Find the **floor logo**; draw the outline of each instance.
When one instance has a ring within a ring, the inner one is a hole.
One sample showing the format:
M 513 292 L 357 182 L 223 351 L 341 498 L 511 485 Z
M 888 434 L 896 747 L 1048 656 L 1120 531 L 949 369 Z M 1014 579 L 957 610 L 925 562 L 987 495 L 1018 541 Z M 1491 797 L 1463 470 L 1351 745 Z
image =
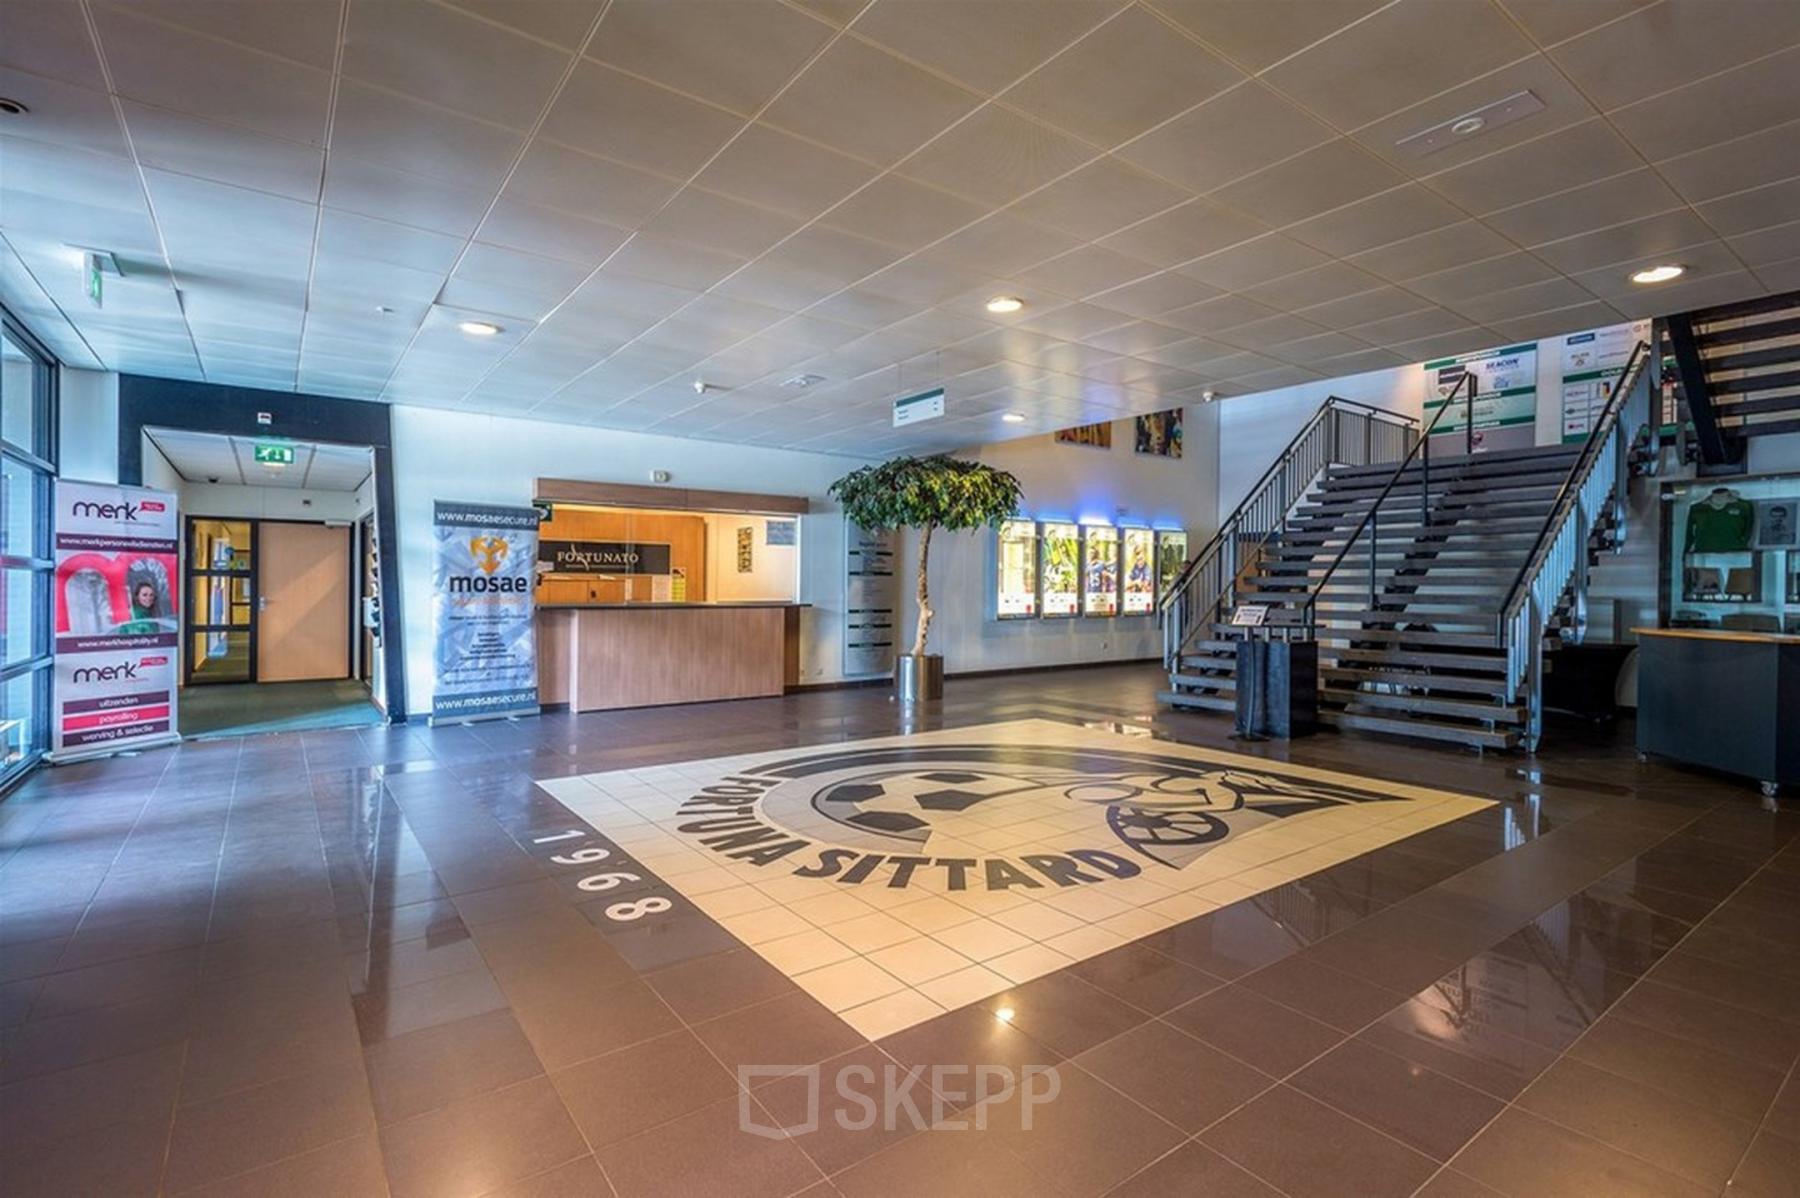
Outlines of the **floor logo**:
M 675 830 L 724 857 L 838 883 L 903 888 L 934 878 L 942 889 L 1072 886 L 1140 875 L 1145 869 L 1182 869 L 1228 837 L 1277 820 L 1332 807 L 1390 801 L 1398 796 L 1286 773 L 1277 768 L 1217 763 L 1159 752 L 991 743 L 914 744 L 789 755 L 728 775 L 682 802 Z M 1005 853 L 982 852 L 979 845 L 1005 843 Z

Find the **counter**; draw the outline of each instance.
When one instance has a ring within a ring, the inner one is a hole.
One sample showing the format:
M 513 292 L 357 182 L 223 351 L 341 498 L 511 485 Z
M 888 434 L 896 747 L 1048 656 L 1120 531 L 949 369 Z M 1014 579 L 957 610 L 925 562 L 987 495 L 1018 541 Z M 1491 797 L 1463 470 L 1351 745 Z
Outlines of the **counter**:
M 1638 628 L 1639 662 L 1637 736 L 1639 751 L 1756 779 L 1770 796 L 1780 785 L 1800 782 L 1800 644 L 1800 636 L 1723 630 Z
M 749 601 L 706 603 L 540 604 L 536 620 L 540 702 L 562 704 L 577 712 L 780 695 L 799 681 L 799 617 L 804 604 Z

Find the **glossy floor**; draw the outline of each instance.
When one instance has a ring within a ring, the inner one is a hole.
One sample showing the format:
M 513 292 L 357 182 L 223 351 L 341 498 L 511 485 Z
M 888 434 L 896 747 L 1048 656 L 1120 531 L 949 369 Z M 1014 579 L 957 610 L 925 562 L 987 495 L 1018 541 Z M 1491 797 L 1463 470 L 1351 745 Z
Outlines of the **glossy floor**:
M 445 729 L 356 729 L 214 742 L 42 773 L 0 806 L 0 1188 L 9 1194 L 751 1195 L 1040 1194 L 1405 1195 L 1791 1194 L 1800 1169 L 1800 816 L 1763 810 L 1750 787 L 1636 761 L 1625 745 L 1555 738 L 1540 758 L 1475 755 L 1345 737 L 1240 747 L 1219 720 L 1156 711 L 1156 671 L 1137 667 L 951 683 L 945 703 L 908 723 L 880 690 Z M 589 882 L 623 845 L 599 839 L 536 782 L 1024 719 L 1134 737 L 1144 730 L 1205 749 L 1491 799 L 1487 807 L 981 997 L 871 1042 L 704 910 L 629 926 L 606 909 L 659 896 Z

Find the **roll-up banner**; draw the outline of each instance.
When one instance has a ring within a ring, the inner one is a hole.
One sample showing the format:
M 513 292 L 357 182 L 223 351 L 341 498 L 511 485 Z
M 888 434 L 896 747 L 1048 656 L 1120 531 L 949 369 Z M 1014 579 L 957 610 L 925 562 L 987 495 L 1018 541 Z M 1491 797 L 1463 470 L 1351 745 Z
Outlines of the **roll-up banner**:
M 174 494 L 145 488 L 56 480 L 54 510 L 55 598 L 53 761 L 61 762 L 175 741 L 180 617 L 177 504 Z
M 535 508 L 438 501 L 434 506 L 436 553 L 434 568 L 435 677 L 430 723 L 437 724 L 538 713 L 534 624 L 534 592 L 540 512 Z

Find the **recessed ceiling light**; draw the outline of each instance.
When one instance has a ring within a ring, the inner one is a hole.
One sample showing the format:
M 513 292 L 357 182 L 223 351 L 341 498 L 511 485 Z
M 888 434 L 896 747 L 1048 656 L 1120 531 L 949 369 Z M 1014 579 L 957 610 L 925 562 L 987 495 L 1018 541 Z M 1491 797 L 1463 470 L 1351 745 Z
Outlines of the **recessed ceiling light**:
M 1633 272 L 1629 278 L 1635 284 L 1655 284 L 1671 280 L 1685 273 L 1685 267 L 1674 264 L 1660 264 Z
M 28 106 L 17 100 L 5 97 L 0 97 L 0 114 L 9 115 L 22 115 L 29 112 Z
M 1481 116 L 1469 116 L 1453 122 L 1450 127 L 1450 132 L 1459 137 L 1468 136 L 1479 132 L 1487 126 L 1487 120 Z
M 473 336 L 494 336 L 502 331 L 500 326 L 490 322 L 474 320 L 466 320 L 459 323 L 458 328 L 466 334 Z
M 990 313 L 1001 314 L 1007 314 L 1019 311 L 1025 306 L 1021 298 L 1003 295 L 992 298 L 986 303 L 986 308 Z
M 1007 412 L 1002 415 L 1001 419 L 1006 423 L 1013 424 L 1017 424 L 1025 422 L 1026 417 L 1022 414 L 1017 412 Z

